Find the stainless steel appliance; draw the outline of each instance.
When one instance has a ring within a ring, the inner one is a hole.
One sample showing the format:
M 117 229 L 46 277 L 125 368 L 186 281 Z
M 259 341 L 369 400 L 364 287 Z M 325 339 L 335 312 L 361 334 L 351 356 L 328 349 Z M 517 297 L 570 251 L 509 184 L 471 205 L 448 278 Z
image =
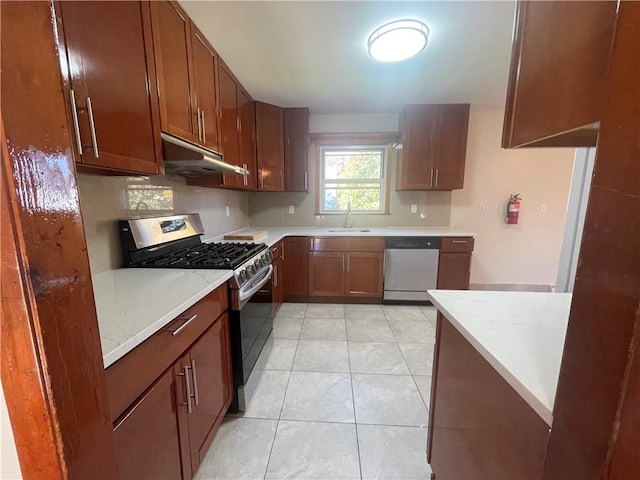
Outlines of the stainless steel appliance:
M 385 237 L 385 263 L 383 303 L 426 303 L 430 301 L 427 290 L 437 288 L 437 283 L 440 237 Z
M 244 388 L 271 331 L 273 324 L 271 297 L 258 294 L 269 281 L 272 275 L 272 255 L 266 244 L 229 242 L 221 243 L 203 243 L 200 237 L 205 233 L 198 213 L 179 215 L 122 220 L 119 225 L 125 267 L 203 269 L 233 269 L 233 277 L 229 282 L 230 327 L 231 349 L 235 394 L 230 411 L 244 411 L 246 402 Z

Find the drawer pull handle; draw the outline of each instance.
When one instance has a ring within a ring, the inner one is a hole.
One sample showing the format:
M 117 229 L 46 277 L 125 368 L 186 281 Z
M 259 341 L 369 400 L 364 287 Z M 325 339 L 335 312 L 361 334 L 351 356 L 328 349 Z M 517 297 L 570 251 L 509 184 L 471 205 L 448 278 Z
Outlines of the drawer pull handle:
M 452 240 L 452 243 L 467 243 L 467 240 Z
M 199 404 L 198 386 L 197 382 L 196 367 L 195 360 L 191 359 L 191 365 L 193 381 L 193 396 L 195 401 L 195 405 L 198 406 Z
M 191 322 L 197 318 L 197 314 L 195 314 L 190 317 L 181 325 L 176 329 L 167 329 L 164 331 L 171 332 L 172 336 L 176 336 L 177 335 L 188 326 Z

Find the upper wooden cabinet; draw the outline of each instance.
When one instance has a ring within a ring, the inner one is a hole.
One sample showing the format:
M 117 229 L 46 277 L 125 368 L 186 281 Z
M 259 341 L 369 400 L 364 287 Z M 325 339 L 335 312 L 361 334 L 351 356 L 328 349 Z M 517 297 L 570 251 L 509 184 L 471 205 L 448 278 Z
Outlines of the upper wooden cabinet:
M 284 120 L 284 155 L 285 177 L 285 191 L 289 191 L 307 192 L 309 188 L 308 184 L 309 176 L 308 140 L 309 128 L 309 108 L 286 108 L 283 110 Z
M 214 50 L 176 2 L 170 1 L 151 2 L 153 35 L 153 44 L 158 74 L 158 85 L 162 130 L 168 133 L 198 144 L 218 152 L 222 152 L 219 130 L 219 115 L 216 78 L 218 57 Z
M 257 190 L 257 173 L 256 154 L 255 131 L 255 104 L 248 93 L 243 88 L 239 88 L 237 94 L 238 121 L 239 135 L 239 157 L 240 165 L 250 172 L 241 178 L 242 187 L 247 190 Z
M 224 152 L 224 161 L 233 165 L 240 165 L 239 156 L 239 134 L 238 103 L 239 87 L 233 75 L 226 65 L 221 63 L 219 67 L 219 86 L 221 118 L 221 128 L 222 144 Z M 223 174 L 221 180 L 221 184 L 225 186 L 236 187 L 240 187 L 242 182 L 242 177 L 234 174 Z
M 148 86 L 155 83 L 155 75 L 149 2 L 55 2 L 59 32 L 63 33 L 58 37 L 64 90 L 69 106 L 69 116 L 78 166 L 101 170 L 149 174 L 161 173 L 160 125 L 156 90 Z
M 279 107 L 261 102 L 256 102 L 256 141 L 258 176 L 258 190 L 263 191 L 284 191 L 284 174 L 283 109 Z
M 503 132 L 502 147 L 507 148 L 526 146 L 536 147 L 595 146 L 601 115 L 602 95 L 605 85 L 616 17 L 617 1 L 544 1 L 519 1 L 517 10 Z
M 410 105 L 405 107 L 400 118 L 402 134 L 402 147 L 398 152 L 397 190 L 446 190 L 459 189 L 463 187 L 469 111 L 469 104 L 451 104 L 449 105 Z

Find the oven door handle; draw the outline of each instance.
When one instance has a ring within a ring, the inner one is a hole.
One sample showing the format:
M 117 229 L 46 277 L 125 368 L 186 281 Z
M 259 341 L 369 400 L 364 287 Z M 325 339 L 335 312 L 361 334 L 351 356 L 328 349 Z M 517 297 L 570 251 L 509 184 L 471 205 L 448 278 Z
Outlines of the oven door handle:
M 241 303 L 253 296 L 257 292 L 268 282 L 271 276 L 273 270 L 273 266 L 269 264 L 268 270 L 264 277 L 254 286 L 248 290 L 244 292 L 240 291 L 239 299 L 240 303 Z

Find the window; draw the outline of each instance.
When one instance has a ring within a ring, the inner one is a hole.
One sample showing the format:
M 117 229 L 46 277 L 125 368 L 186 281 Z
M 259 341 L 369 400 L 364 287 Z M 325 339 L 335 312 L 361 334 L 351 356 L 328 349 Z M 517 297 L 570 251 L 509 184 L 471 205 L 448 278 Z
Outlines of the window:
M 387 209 L 386 180 L 386 159 L 387 147 L 378 145 L 368 145 L 364 146 L 321 146 L 319 150 L 320 173 L 319 192 L 319 207 L 320 213 L 345 213 L 350 200 L 352 213 L 386 213 Z
M 129 210 L 140 212 L 151 211 L 173 211 L 174 207 L 173 191 L 173 187 L 167 186 L 141 185 L 128 185 L 126 192 L 127 206 Z

